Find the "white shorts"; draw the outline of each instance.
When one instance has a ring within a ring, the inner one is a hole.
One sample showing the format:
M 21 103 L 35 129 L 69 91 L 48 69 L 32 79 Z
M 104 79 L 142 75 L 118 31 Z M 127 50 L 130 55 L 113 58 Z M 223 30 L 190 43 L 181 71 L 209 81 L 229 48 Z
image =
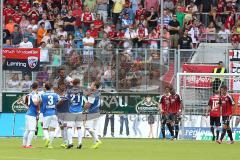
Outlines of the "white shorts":
M 83 125 L 83 121 L 67 121 L 67 127 L 73 127 L 71 128 L 76 127 L 82 127 Z
M 36 129 L 37 122 L 36 117 L 27 115 L 25 117 L 25 130 L 31 131 L 35 131 Z
M 64 126 L 65 123 L 66 125 L 66 122 L 65 117 L 66 113 L 58 113 L 57 118 L 58 116 L 58 122 L 60 126 Z
M 47 128 L 51 127 L 52 128 L 56 128 L 58 124 L 58 119 L 56 115 L 51 115 L 53 116 L 49 116 L 43 117 L 43 128 Z
M 94 129 L 96 130 L 98 125 L 98 122 L 99 118 L 93 118 L 95 119 L 88 120 L 86 121 L 85 126 L 86 129 L 91 129 L 89 128 Z

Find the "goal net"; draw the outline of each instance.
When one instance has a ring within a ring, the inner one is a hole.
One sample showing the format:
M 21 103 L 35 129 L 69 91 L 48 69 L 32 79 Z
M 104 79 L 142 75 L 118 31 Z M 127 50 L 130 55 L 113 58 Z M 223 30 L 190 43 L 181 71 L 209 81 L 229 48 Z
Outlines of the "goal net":
M 208 73 L 178 73 L 177 78 L 177 92 L 181 95 L 183 102 L 183 107 L 181 122 L 181 133 L 180 138 L 186 139 L 207 140 L 211 140 L 211 134 L 209 130 L 210 125 L 209 124 L 209 117 L 205 116 L 208 106 L 208 102 L 210 97 L 213 93 L 214 90 L 219 90 L 222 85 L 226 85 L 229 93 L 233 98 L 235 102 L 239 107 L 240 101 L 240 75 L 233 73 L 220 74 Z M 239 120 L 238 115 L 240 115 L 240 108 L 238 107 L 231 121 L 231 126 L 234 130 L 235 138 L 239 139 Z

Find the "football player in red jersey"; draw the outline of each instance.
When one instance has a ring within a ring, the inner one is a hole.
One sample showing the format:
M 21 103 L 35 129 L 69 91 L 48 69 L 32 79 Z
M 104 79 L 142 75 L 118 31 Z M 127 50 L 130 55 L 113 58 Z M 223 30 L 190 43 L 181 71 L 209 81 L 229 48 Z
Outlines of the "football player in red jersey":
M 169 101 L 170 99 L 170 104 L 168 112 L 169 112 L 169 119 L 172 126 L 174 126 L 175 133 L 174 138 L 177 139 L 178 137 L 179 129 L 180 117 L 182 110 L 182 100 L 179 94 L 177 94 L 173 88 L 172 88 L 170 92 Z
M 171 87 L 167 86 L 165 88 L 165 94 L 160 97 L 159 104 L 159 108 L 161 112 L 161 130 L 163 139 L 165 139 L 166 138 L 165 133 L 165 125 L 167 124 L 169 131 L 171 135 L 171 139 L 174 139 L 174 134 L 172 125 L 170 124 L 169 117 L 169 112 L 168 112 L 170 105 L 170 101 L 169 96 L 170 98 L 170 93 Z
M 222 133 L 220 139 L 221 140 L 217 140 L 217 143 L 221 144 L 224 137 L 227 131 L 228 137 L 229 135 L 230 140 L 229 144 L 233 144 L 234 143 L 232 133 L 232 131 L 229 125 L 230 125 L 230 121 L 233 114 L 235 103 L 232 97 L 227 92 L 227 88 L 224 84 L 220 89 L 220 102 L 222 114 L 222 123 L 223 121 Z
M 213 136 L 212 139 L 212 141 L 218 140 L 219 138 L 219 127 L 221 126 L 220 119 L 221 114 L 220 105 L 220 98 L 221 98 L 219 94 L 219 91 L 215 91 L 213 95 L 210 98 L 208 103 L 209 109 L 207 111 L 207 116 L 210 115 L 210 129 Z M 216 137 L 215 134 L 214 127 L 216 127 Z

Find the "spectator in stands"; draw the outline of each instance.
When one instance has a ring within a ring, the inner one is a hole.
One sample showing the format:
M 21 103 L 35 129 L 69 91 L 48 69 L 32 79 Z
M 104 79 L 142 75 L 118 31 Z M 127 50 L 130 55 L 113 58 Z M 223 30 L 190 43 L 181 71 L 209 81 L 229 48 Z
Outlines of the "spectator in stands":
M 220 31 L 219 31 L 217 36 L 218 36 L 217 42 L 218 41 L 220 43 L 226 43 L 230 40 L 228 40 L 229 36 L 231 33 L 229 29 L 225 28 L 225 26 L 222 26 Z
M 40 45 L 39 49 L 40 47 L 40 63 L 48 63 L 49 61 L 49 56 L 50 58 L 49 52 L 49 48 L 47 48 L 47 44 L 45 42 L 41 42 Z
M 149 11 L 147 19 L 148 21 L 148 26 L 150 31 L 157 26 L 158 16 L 156 11 L 155 13 L 154 7 L 151 7 L 150 12 Z
M 128 13 L 126 13 L 123 17 L 121 22 L 121 26 L 123 29 L 127 29 L 130 25 L 133 25 L 133 21 L 130 17 Z
M 38 22 L 39 17 L 39 13 L 36 7 L 36 5 L 33 5 L 27 14 L 31 21 L 32 20 L 34 19 L 36 23 L 37 22 Z
M 211 23 L 209 25 L 206 29 L 207 42 L 211 43 L 215 43 L 216 41 L 216 28 L 214 26 L 213 22 L 209 22 Z
M 3 29 L 2 35 L 3 37 L 3 44 L 6 43 L 6 40 L 11 39 L 11 35 L 8 29 L 7 30 L 5 26 Z
M 15 12 L 15 11 L 12 7 L 10 3 L 8 3 L 6 8 L 4 8 L 3 13 L 3 14 L 5 18 L 5 22 L 6 24 L 10 21 L 9 20 Z
M 67 16 L 63 18 L 64 25 L 65 31 L 69 32 L 67 33 L 70 34 L 74 35 L 75 28 L 74 25 L 75 27 L 76 18 L 72 16 L 72 11 L 71 10 L 69 11 L 68 12 Z
M 112 47 L 113 47 L 110 40 L 108 38 L 108 34 L 106 33 L 103 34 L 103 39 L 99 42 L 98 47 L 98 48 L 102 49 L 101 50 L 100 54 L 101 53 L 100 59 L 101 58 L 103 63 L 110 62 L 111 60 L 112 55 L 111 50 L 112 52 Z
M 34 48 L 36 46 L 35 42 L 36 44 L 36 35 L 37 34 L 33 33 L 33 30 L 31 26 L 28 26 L 27 29 L 23 34 L 24 37 L 28 37 L 28 39 L 33 45 Z
M 238 49 L 239 43 L 239 38 L 240 40 L 239 35 L 239 33 L 237 31 L 237 27 L 233 27 L 231 37 L 231 42 L 232 46 L 234 49 Z
M 143 15 L 144 19 L 146 18 L 146 14 L 147 12 L 145 8 L 144 9 L 141 3 L 138 4 L 138 9 L 136 11 L 135 19 L 138 20 L 139 20 L 142 15 Z
M 128 14 L 129 16 L 129 20 L 130 18 L 133 22 L 135 18 L 135 16 L 131 7 L 130 8 L 130 3 L 128 2 L 126 2 L 122 11 L 120 14 L 120 19 L 124 18 L 124 15 Z
M 139 0 L 130 0 L 130 5 L 132 9 L 134 16 L 135 18 L 136 12 L 138 9 L 139 3 L 140 5 Z
M 182 6 L 178 5 L 176 7 L 176 13 L 177 21 L 179 22 L 180 26 L 180 28 L 183 28 L 183 23 L 185 15 L 185 13 L 181 11 L 181 7 Z
M 54 27 L 58 33 L 59 29 L 60 31 L 60 27 L 64 27 L 64 23 L 60 14 L 58 14 L 55 20 L 54 25 Z
M 76 20 L 75 25 L 75 30 L 76 30 L 81 27 L 82 23 L 81 19 L 82 13 L 82 7 L 80 7 L 78 3 L 75 3 L 74 6 L 72 13 L 72 16 L 75 17 Z
M 16 11 L 12 16 L 13 22 L 17 24 L 19 24 L 22 18 L 22 13 L 18 11 L 20 10 L 17 8 L 14 10 Z
M 20 82 L 18 73 L 12 73 L 11 77 L 7 82 L 7 88 L 11 88 L 15 90 L 16 92 L 16 89 L 20 88 Z
M 164 10 L 163 13 L 163 25 L 167 27 L 168 27 L 169 23 L 172 19 L 171 15 L 170 14 L 169 10 Z M 161 19 L 161 18 L 160 17 L 160 19 Z
M 66 40 L 62 34 L 59 38 L 59 39 L 58 43 L 59 41 L 59 47 L 64 48 L 65 47 L 67 43 L 66 44 Z
M 104 23 L 108 22 L 107 21 L 108 13 L 107 15 L 108 4 L 108 0 L 97 0 L 97 4 L 96 8 L 97 10 L 97 14 L 99 14 L 100 15 L 102 20 L 103 20 Z
M 167 10 L 173 11 L 174 9 L 174 4 L 172 0 L 165 0 L 163 3 L 163 8 L 165 9 L 169 9 Z
M 136 47 L 137 41 L 138 43 L 137 36 L 138 36 L 135 30 L 133 25 L 130 25 L 128 29 L 126 31 L 124 35 L 124 38 L 127 40 L 123 43 L 127 46 L 129 46 L 124 49 L 129 51 L 129 49 L 130 51 L 132 47 L 130 47 L 132 43 L 134 47 L 135 45 Z M 129 45 L 126 44 L 129 43 Z
M 211 10 L 212 5 L 212 1 L 210 0 L 202 0 L 200 6 L 200 12 L 203 13 L 209 13 Z M 209 22 L 209 15 L 207 14 L 202 14 L 201 17 L 201 22 L 208 26 Z
M 96 0 L 86 0 L 88 1 L 84 1 L 84 6 L 89 8 L 90 13 L 91 12 L 94 12 L 95 10 L 96 4 Z
M 188 33 L 190 36 L 192 40 L 193 48 L 197 49 L 196 48 L 198 47 L 199 39 L 199 33 L 200 35 L 199 31 L 198 27 L 197 27 L 195 22 L 193 22 L 192 26 Z
M 196 5 L 195 5 L 193 0 L 191 0 L 189 5 L 186 6 L 186 12 L 188 12 L 191 7 L 191 9 L 193 14 L 194 14 L 199 11 L 198 10 L 198 9 Z
M 230 29 L 233 27 L 235 23 L 234 17 L 234 13 L 230 13 L 227 18 L 224 25 L 226 29 L 232 30 Z
M 185 29 L 185 30 L 182 37 L 179 38 L 178 43 L 178 49 L 190 49 L 194 47 L 192 45 L 192 41 L 191 37 L 188 36 L 188 34 L 189 30 L 187 29 Z
M 22 91 L 27 91 L 31 88 L 32 82 L 29 75 L 28 74 L 24 74 L 26 75 L 23 75 L 23 79 L 20 83 L 20 88 L 21 86 Z
M 52 48 L 53 45 L 54 35 L 52 35 L 52 30 L 50 29 L 48 30 L 47 31 L 47 32 L 44 36 L 42 40 L 43 43 L 44 41 L 47 45 L 47 48 Z
M 148 21 L 146 20 L 144 15 L 143 14 L 139 16 L 141 17 L 135 21 L 135 25 L 137 26 L 142 25 L 144 25 L 144 27 L 148 27 Z
M 90 63 L 90 64 L 94 61 L 93 48 L 95 42 L 94 38 L 90 37 L 90 32 L 88 32 L 90 31 L 86 32 L 86 36 L 87 37 L 83 38 L 83 50 L 84 48 L 83 55 L 83 63 Z
M 22 42 L 19 44 L 19 48 L 33 48 L 33 44 L 28 40 L 28 37 L 24 37 Z
M 100 31 L 100 28 L 103 28 L 104 24 L 102 20 L 101 21 L 101 16 L 102 15 L 98 14 L 97 13 L 96 18 L 93 22 L 94 26 L 97 31 Z
M 159 41 L 155 40 L 159 38 L 159 34 L 156 30 L 156 28 L 154 28 L 149 35 L 150 43 L 150 49 L 152 54 L 154 54 L 152 53 L 158 49 L 158 42 Z
M 64 30 L 63 26 L 59 26 L 59 30 L 57 32 L 57 37 L 60 38 L 61 34 L 65 40 L 66 38 L 67 40 L 68 33 L 65 31 Z
M 112 11 L 112 14 L 113 24 L 116 25 L 119 19 L 120 13 L 122 12 L 125 2 L 125 0 L 112 0 L 114 3 Z
M 7 39 L 3 45 L 3 48 L 14 48 L 13 44 L 12 46 L 11 44 L 11 40 L 9 39 Z
M 77 30 L 76 30 L 74 35 L 75 39 L 76 47 L 78 48 L 82 48 L 83 46 L 82 40 L 84 37 L 83 31 L 81 27 Z
M 19 27 L 20 26 L 16 25 L 14 27 L 14 32 L 11 33 L 12 44 L 15 45 L 19 45 L 21 42 L 22 38 L 22 34 L 19 29 Z
M 19 25 L 22 33 L 26 31 L 28 26 L 30 25 L 30 24 L 29 20 L 28 20 L 26 15 L 23 15 Z
M 30 24 L 28 25 L 27 30 L 30 26 L 32 29 L 33 33 L 35 33 L 36 34 L 38 29 L 38 25 L 37 25 L 35 20 L 33 19 L 32 19 Z
M 163 28 L 163 32 L 162 36 L 160 33 L 160 38 L 163 38 L 163 47 L 162 45 L 163 50 L 162 54 L 163 60 L 163 62 L 166 66 L 168 63 L 169 51 L 169 47 L 170 33 L 168 31 L 167 27 L 165 27 Z
M 113 70 L 111 65 L 108 65 L 106 70 L 103 75 L 103 88 L 108 87 L 113 87 L 114 86 L 115 76 L 115 71 Z
M 177 16 L 175 15 L 173 15 L 173 19 L 170 21 L 168 26 L 169 32 L 171 36 L 171 48 L 177 48 L 179 36 L 180 26 L 180 24 L 177 20 Z
M 44 25 L 45 28 L 43 29 L 47 30 L 52 29 L 51 23 L 50 23 L 48 19 L 47 21 L 47 16 L 44 12 L 44 14 L 42 14 L 42 21 L 41 19 L 38 23 L 38 25 L 39 27 L 41 23 L 44 22 L 45 26 Z
M 82 18 L 81 19 L 83 23 L 83 33 L 85 34 L 87 31 L 88 29 L 89 31 L 90 25 L 95 19 L 95 18 L 92 12 L 91 13 L 88 7 L 87 8 L 86 6 L 85 11 L 82 15 Z
M 145 39 L 147 39 L 148 35 L 148 31 L 146 27 L 143 25 L 139 25 L 136 31 L 138 39 L 138 48 L 146 48 L 146 44 L 145 46 L 142 45 L 147 43 L 145 43 Z
M 39 28 L 37 32 L 37 45 L 41 45 L 39 44 L 41 43 L 43 38 L 47 32 L 45 29 L 45 23 L 43 22 L 41 22 Z
M 144 3 L 144 5 L 147 11 L 151 11 L 153 7 L 153 9 L 154 12 L 158 12 L 159 8 L 159 0 L 145 0 Z
M 15 32 L 14 31 L 15 24 L 12 20 L 12 18 L 9 18 L 8 22 L 5 26 L 5 30 L 6 29 L 11 33 Z

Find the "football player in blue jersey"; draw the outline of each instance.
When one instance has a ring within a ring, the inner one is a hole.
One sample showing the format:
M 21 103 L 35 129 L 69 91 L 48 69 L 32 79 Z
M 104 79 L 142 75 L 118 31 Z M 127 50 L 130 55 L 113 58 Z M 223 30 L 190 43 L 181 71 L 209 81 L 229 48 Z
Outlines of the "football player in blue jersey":
M 42 94 L 40 100 L 41 98 L 41 112 L 43 115 L 43 132 L 45 140 L 46 140 L 45 147 L 52 148 L 52 144 L 55 134 L 55 130 L 58 124 L 57 112 L 56 111 L 57 105 L 61 99 L 60 100 L 60 96 L 52 91 L 52 87 L 51 83 L 47 82 L 45 85 L 45 93 Z
M 87 102 L 85 103 L 85 107 L 87 110 L 87 117 L 86 121 L 85 128 L 90 134 L 93 137 L 94 141 L 94 145 L 90 148 L 96 149 L 103 143 L 100 141 L 96 132 L 96 128 L 98 124 L 98 120 L 100 115 L 100 109 L 99 109 L 101 104 L 100 97 L 100 93 L 98 90 L 100 86 L 100 83 L 98 82 L 92 82 L 90 88 L 90 93 L 87 94 Z
M 25 131 L 23 137 L 23 147 L 26 148 L 32 148 L 31 144 L 34 134 L 36 130 L 36 126 L 37 120 L 36 118 L 38 114 L 39 108 L 40 99 L 37 92 L 38 88 L 38 83 L 36 82 L 34 82 L 31 87 L 32 88 L 32 92 L 27 95 L 26 100 L 28 102 L 26 102 L 28 106 L 28 110 L 25 117 Z
M 69 101 L 69 113 L 67 117 L 66 116 L 67 122 L 67 130 L 68 144 L 67 148 L 69 149 L 73 147 L 73 128 L 75 127 L 77 128 L 78 138 L 78 143 L 77 148 L 80 149 L 82 148 L 82 131 L 81 129 L 82 125 L 82 121 L 83 103 L 83 91 L 81 87 L 80 86 L 80 80 L 78 79 L 74 79 L 72 83 L 73 84 L 72 88 L 67 90 L 67 98 Z
M 68 142 L 67 137 L 67 128 L 66 117 L 68 113 L 69 109 L 69 102 L 66 97 L 66 93 L 67 85 L 66 83 L 59 83 L 58 86 L 57 90 L 55 92 L 59 95 L 61 99 L 61 103 L 58 103 L 57 107 L 57 111 L 58 121 L 61 131 L 61 135 L 63 140 L 63 144 L 62 142 L 61 147 L 66 148 Z

